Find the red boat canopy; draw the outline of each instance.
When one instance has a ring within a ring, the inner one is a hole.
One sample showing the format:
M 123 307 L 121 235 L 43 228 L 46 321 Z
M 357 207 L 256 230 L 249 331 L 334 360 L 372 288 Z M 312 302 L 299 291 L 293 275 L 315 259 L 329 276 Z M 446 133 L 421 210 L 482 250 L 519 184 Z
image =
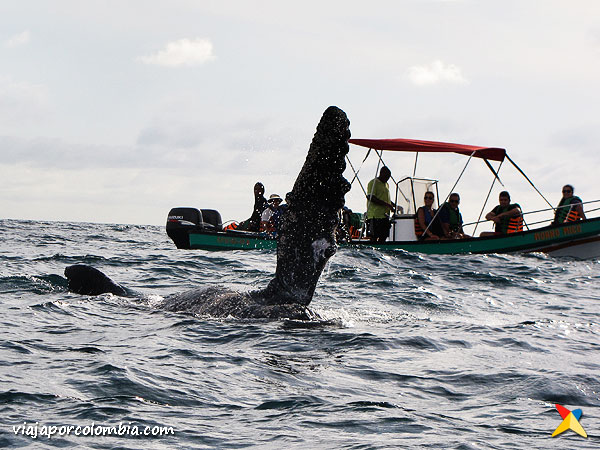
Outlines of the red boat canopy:
M 506 150 L 501 148 L 475 146 L 450 143 L 427 141 L 407 139 L 350 139 L 349 143 L 373 149 L 380 150 L 418 152 L 434 152 L 445 153 L 450 152 L 477 157 L 490 160 L 503 161 L 506 154 Z

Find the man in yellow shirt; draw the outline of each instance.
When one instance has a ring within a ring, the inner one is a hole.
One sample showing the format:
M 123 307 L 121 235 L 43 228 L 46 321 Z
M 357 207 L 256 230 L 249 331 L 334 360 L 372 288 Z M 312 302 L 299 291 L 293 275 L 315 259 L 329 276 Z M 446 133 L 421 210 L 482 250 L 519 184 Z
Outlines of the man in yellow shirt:
M 368 228 L 371 230 L 371 242 L 376 243 L 384 243 L 388 236 L 390 227 L 390 222 L 388 216 L 388 211 L 394 211 L 396 207 L 390 200 L 390 194 L 387 182 L 391 176 L 391 172 L 388 167 L 383 166 L 380 171 L 379 176 L 370 181 L 367 188 L 367 209 L 366 216 Z

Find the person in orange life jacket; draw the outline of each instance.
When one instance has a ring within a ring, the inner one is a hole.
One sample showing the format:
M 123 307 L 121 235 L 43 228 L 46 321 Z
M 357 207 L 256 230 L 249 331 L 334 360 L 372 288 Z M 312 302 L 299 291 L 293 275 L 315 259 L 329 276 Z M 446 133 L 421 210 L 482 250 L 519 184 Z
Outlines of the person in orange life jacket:
M 366 216 L 368 227 L 371 231 L 370 241 L 374 243 L 383 243 L 387 239 L 391 225 L 388 216 L 389 211 L 395 211 L 396 205 L 390 199 L 389 188 L 387 182 L 391 176 L 391 170 L 384 165 L 380 170 L 379 176 L 370 181 L 367 187 L 367 209 Z
M 513 232 L 511 226 L 512 224 L 514 229 L 516 227 L 511 223 L 511 219 L 521 217 L 522 219 L 522 212 L 519 204 L 510 204 L 510 194 L 506 191 L 502 191 L 499 195 L 499 204 L 485 216 L 486 220 L 494 221 L 495 231 L 493 232 L 482 232 L 479 237 L 491 236 Z
M 471 237 L 464 233 L 462 224 L 463 224 L 462 216 L 459 210 L 460 196 L 456 193 L 451 193 L 447 202 L 443 204 L 439 213 L 440 220 L 442 225 L 442 229 L 444 233 L 444 237 L 451 239 L 458 239 Z
M 268 206 L 263 212 L 261 216 L 260 229 L 261 232 L 268 232 L 272 233 L 276 231 L 273 216 L 275 212 L 279 207 L 282 201 L 281 197 L 277 194 L 271 194 L 268 201 Z
M 557 210 L 556 208 L 553 224 L 557 224 L 574 221 L 581 219 L 585 220 L 586 218 L 583 208 L 582 200 L 578 197 L 573 195 L 574 194 L 574 190 L 573 186 L 568 184 L 562 188 L 562 192 L 563 196 L 559 203 Z
M 415 220 L 415 233 L 419 239 L 426 240 L 439 240 L 444 234 L 438 217 L 434 218 L 436 214 L 436 210 L 432 208 L 434 200 L 434 193 L 428 190 L 424 195 L 424 201 L 425 205 L 418 208 Z

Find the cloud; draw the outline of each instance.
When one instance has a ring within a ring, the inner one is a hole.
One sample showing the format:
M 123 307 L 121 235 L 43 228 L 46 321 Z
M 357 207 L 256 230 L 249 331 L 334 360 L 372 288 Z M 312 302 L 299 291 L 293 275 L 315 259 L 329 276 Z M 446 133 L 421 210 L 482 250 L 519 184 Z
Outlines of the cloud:
M 556 131 L 549 136 L 547 144 L 547 148 L 555 148 L 558 154 L 563 154 L 567 151 L 570 156 L 577 154 L 582 157 L 586 157 L 591 161 L 598 158 L 597 145 L 600 140 L 600 130 L 597 123 L 592 123 L 588 124 L 581 124 Z
M 189 39 L 185 38 L 183 39 L 167 43 L 163 49 L 149 56 L 143 56 L 138 59 L 145 64 L 150 64 L 169 67 L 190 66 L 203 64 L 215 58 L 213 51 L 213 43 L 207 39 Z
M 4 46 L 8 48 L 12 48 L 27 44 L 30 40 L 30 33 L 28 29 L 22 32 L 14 35 L 9 38 L 9 39 L 5 41 Z
M 27 138 L 0 134 L 0 164 L 15 165 L 32 168 L 63 169 L 75 170 L 96 168 L 101 169 L 119 168 L 124 169 L 175 169 L 187 173 L 192 170 L 197 176 L 204 176 L 208 173 L 260 173 L 272 172 L 286 175 L 289 167 L 302 158 L 305 153 L 306 140 L 294 138 L 297 130 L 279 127 L 264 120 L 256 119 L 238 120 L 230 123 L 208 122 L 156 121 L 143 128 L 134 144 L 113 145 L 76 143 L 62 138 Z
M 288 173 L 288 168 L 297 166 L 296 161 L 305 155 L 306 140 L 297 129 L 284 126 L 265 118 L 238 118 L 223 122 L 206 120 L 194 121 L 174 121 L 163 118 L 155 120 L 140 131 L 134 150 L 143 157 L 143 164 L 161 167 L 179 168 L 186 171 L 192 168 L 200 173 L 211 172 L 245 174 Z
M 428 65 L 413 66 L 408 69 L 408 77 L 411 82 L 419 86 L 432 85 L 442 83 L 465 84 L 469 81 L 463 76 L 460 68 L 453 64 L 446 64 L 439 60 L 437 60 Z
M 108 167 L 133 166 L 132 158 L 127 149 L 107 146 L 73 144 L 57 138 L 24 138 L 9 136 L 0 136 L 0 158 L 3 164 L 23 165 L 28 167 L 52 169 L 59 168 L 65 168 L 70 169 L 86 167 Z
M 11 126 L 18 123 L 35 121 L 43 116 L 47 109 L 47 90 L 45 86 L 38 84 L 33 84 L 22 81 L 16 81 L 9 77 L 0 75 L 0 124 Z

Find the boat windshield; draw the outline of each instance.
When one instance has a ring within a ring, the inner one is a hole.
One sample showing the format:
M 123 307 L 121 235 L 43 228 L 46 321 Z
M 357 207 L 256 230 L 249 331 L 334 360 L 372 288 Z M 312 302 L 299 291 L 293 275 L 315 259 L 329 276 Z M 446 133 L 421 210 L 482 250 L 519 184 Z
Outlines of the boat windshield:
M 438 180 L 409 177 L 405 177 L 396 183 L 396 189 L 395 202 L 398 207 L 397 214 L 416 214 L 416 211 L 419 207 L 424 205 L 424 196 L 425 192 L 430 191 L 434 193 L 435 198 L 433 208 L 436 208 L 439 203 L 439 198 L 437 186 Z

